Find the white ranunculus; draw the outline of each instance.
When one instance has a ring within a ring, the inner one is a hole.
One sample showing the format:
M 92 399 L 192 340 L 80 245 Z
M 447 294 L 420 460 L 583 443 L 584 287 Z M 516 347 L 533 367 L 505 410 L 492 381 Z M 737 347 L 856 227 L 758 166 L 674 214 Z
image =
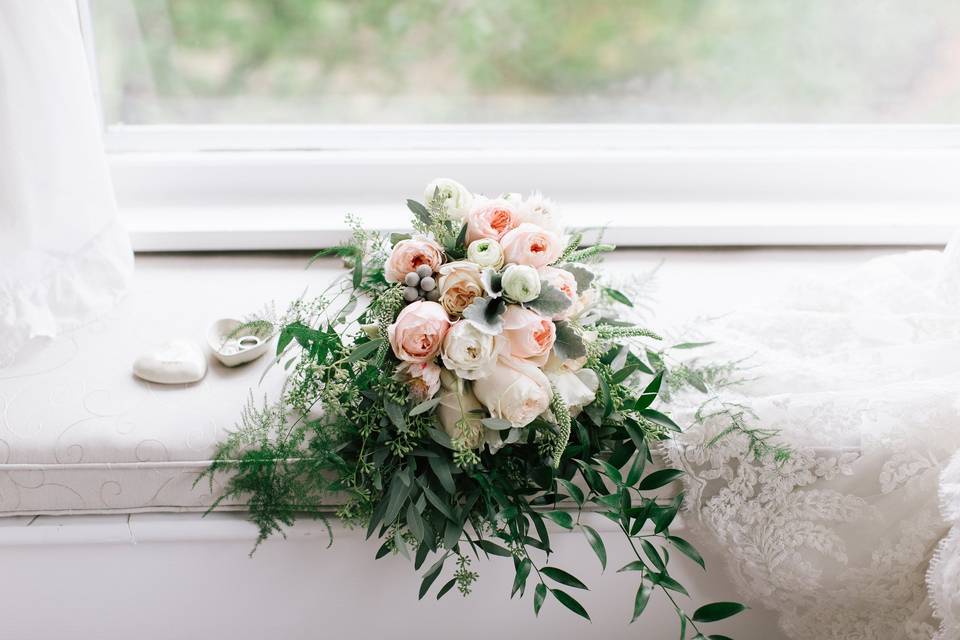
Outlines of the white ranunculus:
M 500 357 L 491 374 L 474 382 L 473 389 L 476 396 L 493 417 L 507 420 L 516 428 L 524 427 L 548 409 L 552 393 L 550 383 L 546 376 L 536 365 L 511 357 Z
M 494 368 L 498 357 L 507 348 L 503 336 L 486 334 L 475 322 L 468 320 L 460 320 L 452 325 L 445 338 L 441 350 L 441 356 L 444 366 L 462 379 L 475 380 L 488 376 Z
M 470 209 L 474 198 L 472 193 L 461 184 L 453 180 L 445 178 L 437 178 L 429 183 L 425 189 L 424 200 L 428 203 L 432 201 L 436 195 L 440 203 L 452 219 L 463 220 Z
M 541 288 L 540 277 L 536 270 L 532 266 L 512 264 L 504 271 L 501 284 L 504 294 L 511 300 L 522 303 L 531 301 L 539 296 Z
M 451 371 L 443 370 L 440 377 L 441 381 L 440 401 L 437 407 L 437 415 L 445 432 L 454 440 L 462 439 L 468 448 L 472 449 L 481 447 L 486 440 L 488 430 L 482 425 L 482 415 L 474 412 L 484 409 L 473 393 Z
M 490 239 L 480 239 L 470 243 L 467 252 L 467 260 L 480 266 L 481 267 L 498 269 L 502 266 L 504 261 L 502 248 L 496 240 Z
M 564 366 L 554 370 L 547 369 L 544 373 L 567 405 L 572 416 L 576 416 L 585 407 L 594 401 L 599 385 L 599 378 L 593 370 L 586 368 L 581 368 L 575 371 Z

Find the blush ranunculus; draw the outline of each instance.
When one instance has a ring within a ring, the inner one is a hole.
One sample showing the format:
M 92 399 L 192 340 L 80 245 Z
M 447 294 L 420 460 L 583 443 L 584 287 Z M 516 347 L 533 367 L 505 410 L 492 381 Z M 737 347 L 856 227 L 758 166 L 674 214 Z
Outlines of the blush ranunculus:
M 388 327 L 388 336 L 394 355 L 402 361 L 420 363 L 431 361 L 439 350 L 450 326 L 448 315 L 440 304 L 428 301 L 419 301 L 406 306 L 400 313 L 395 322 Z
M 503 316 L 503 334 L 508 340 L 511 354 L 516 357 L 527 360 L 541 367 L 546 363 L 555 340 L 556 334 L 556 328 L 553 321 L 532 310 L 515 305 L 509 305 Z
M 531 223 L 523 223 L 513 229 L 508 231 L 500 240 L 504 254 L 505 262 L 526 265 L 539 269 L 556 261 L 561 256 L 562 249 L 560 236 Z
M 473 389 L 477 398 L 495 418 L 501 418 L 508 421 L 515 427 L 524 427 L 548 409 L 552 394 L 550 383 L 546 376 L 537 366 L 526 361 L 511 357 L 501 357 L 491 375 L 473 382 Z
M 421 265 L 428 265 L 433 272 L 437 272 L 443 261 L 443 251 L 439 244 L 425 236 L 417 236 L 412 238 L 399 241 L 394 246 L 384 266 L 384 277 L 389 282 L 401 282 L 408 273 L 415 271 Z
M 519 224 L 516 206 L 513 202 L 501 198 L 497 199 L 476 199 L 467 217 L 467 226 L 466 241 L 468 245 L 476 240 L 487 238 L 498 240 Z

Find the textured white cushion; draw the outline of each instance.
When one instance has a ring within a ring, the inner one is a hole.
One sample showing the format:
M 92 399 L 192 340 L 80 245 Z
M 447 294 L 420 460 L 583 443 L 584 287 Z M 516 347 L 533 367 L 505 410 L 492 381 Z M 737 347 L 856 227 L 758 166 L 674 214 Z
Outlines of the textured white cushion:
M 251 390 L 256 398 L 275 397 L 283 376 L 278 366 L 259 384 L 270 355 L 236 369 L 225 368 L 207 352 L 209 372 L 200 383 L 162 386 L 133 377 L 131 365 L 144 346 L 175 337 L 189 337 L 203 346 L 208 325 L 219 317 L 242 317 L 274 299 L 280 310 L 308 286 L 319 293 L 338 271 L 334 262 L 305 272 L 305 256 L 200 256 L 139 256 L 132 292 L 106 317 L 52 340 L 34 341 L 12 367 L 0 370 L 0 515 L 189 510 L 205 509 L 213 499 L 207 481 L 192 486 L 227 428 L 232 427 Z
M 202 344 L 208 325 L 217 318 L 244 315 L 273 300 L 280 311 L 307 288 L 318 294 L 343 271 L 337 259 L 324 259 L 305 272 L 305 254 L 274 255 L 138 255 L 136 281 L 129 296 L 106 318 L 21 354 L 18 364 L 0 371 L 0 515 L 205 510 L 216 494 L 205 481 L 193 488 L 193 481 L 207 465 L 216 444 L 235 422 L 251 389 L 256 399 L 275 398 L 284 376 L 278 366 L 259 384 L 268 356 L 237 369 L 225 368 L 208 355 L 209 372 L 200 383 L 169 386 L 145 382 L 134 377 L 130 365 L 145 345 L 180 336 L 191 337 Z M 715 315 L 779 287 L 784 278 L 814 271 L 827 274 L 883 252 L 879 251 L 619 251 L 607 261 L 615 279 L 650 273 L 666 257 L 653 288 L 636 303 L 647 311 L 652 329 L 680 329 L 679 339 L 708 337 L 709 327 L 696 322 L 708 335 L 682 334 L 686 319 L 702 314 Z

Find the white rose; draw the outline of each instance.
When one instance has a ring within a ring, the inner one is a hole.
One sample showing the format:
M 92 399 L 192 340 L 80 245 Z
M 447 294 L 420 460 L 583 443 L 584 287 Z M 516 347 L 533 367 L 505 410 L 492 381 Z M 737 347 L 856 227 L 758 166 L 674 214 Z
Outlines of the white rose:
M 439 268 L 439 279 L 437 283 L 440 294 L 438 301 L 448 313 L 454 316 L 460 315 L 473 302 L 476 297 L 483 295 L 484 287 L 481 276 L 480 267 L 472 262 L 458 261 L 445 264 Z
M 430 203 L 436 195 L 441 205 L 453 219 L 463 220 L 473 204 L 473 194 L 461 184 L 453 180 L 445 178 L 437 178 L 428 184 L 425 190 L 424 197 L 425 202 Z
M 481 239 L 471 242 L 467 250 L 467 260 L 482 267 L 498 269 L 502 266 L 504 261 L 502 248 L 496 240 L 490 239 Z
M 539 296 L 541 288 L 539 274 L 532 266 L 512 264 L 504 271 L 501 283 L 505 295 L 512 300 L 520 303 L 532 301 Z
M 562 235 L 564 230 L 557 207 L 550 199 L 543 197 L 540 192 L 534 192 L 518 207 L 518 217 L 520 221 L 534 224 L 554 234 Z
M 479 448 L 485 442 L 487 430 L 482 424 L 483 415 L 474 412 L 484 409 L 473 393 L 451 372 L 445 370 L 441 372 L 441 384 L 440 401 L 437 407 L 437 415 L 445 432 L 454 440 L 462 439 L 468 448 Z
M 498 356 L 507 349 L 504 337 L 487 334 L 471 320 L 460 320 L 453 325 L 446 335 L 441 350 L 441 357 L 445 367 L 461 378 L 475 380 L 489 375 L 495 367 Z
M 501 357 L 490 375 L 473 383 L 473 389 L 477 398 L 494 417 L 509 421 L 515 427 L 519 428 L 527 425 L 548 409 L 552 393 L 549 380 L 537 366 L 512 357 Z
M 585 368 L 573 371 L 566 367 L 553 370 L 544 370 L 545 374 L 555 389 L 560 395 L 569 409 L 572 416 L 576 416 L 583 408 L 593 402 L 596 397 L 596 393 L 599 387 L 599 378 L 593 370 Z

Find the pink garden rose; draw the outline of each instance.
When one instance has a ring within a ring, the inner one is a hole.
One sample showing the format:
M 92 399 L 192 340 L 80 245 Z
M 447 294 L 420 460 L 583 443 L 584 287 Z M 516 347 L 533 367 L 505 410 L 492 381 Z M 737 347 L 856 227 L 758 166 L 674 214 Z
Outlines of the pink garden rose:
M 408 362 L 423 363 L 432 360 L 439 350 L 450 326 L 448 315 L 439 303 L 427 301 L 417 301 L 405 307 L 398 316 L 395 322 L 388 327 L 388 336 L 393 352 L 398 359 Z
M 441 384 L 440 375 L 441 367 L 433 362 L 404 362 L 397 369 L 402 379 L 406 382 L 412 396 L 416 401 L 421 402 L 432 398 L 440 388 Z
M 559 290 L 570 300 L 571 304 L 565 309 L 559 313 L 553 316 L 553 320 L 564 320 L 569 318 L 580 308 L 577 281 L 573 274 L 566 270 L 547 266 L 540 269 L 539 272 L 541 279 Z
M 400 241 L 395 244 L 384 267 L 384 277 L 389 282 L 402 282 L 405 276 L 422 265 L 428 265 L 434 273 L 438 270 L 443 261 L 443 251 L 439 244 L 425 236 L 418 236 Z
M 554 323 L 549 319 L 532 310 L 515 305 L 509 305 L 503 316 L 503 335 L 508 339 L 511 355 L 531 362 L 541 367 L 546 363 L 554 343 L 556 335 L 556 329 Z
M 512 202 L 502 199 L 479 199 L 475 201 L 473 206 L 467 216 L 467 227 L 466 242 L 469 246 L 473 241 L 486 238 L 498 240 L 519 224 L 516 205 Z
M 508 232 L 499 240 L 503 249 L 505 262 L 526 265 L 539 269 L 556 261 L 562 253 L 562 249 L 560 236 L 531 223 L 523 223 Z

